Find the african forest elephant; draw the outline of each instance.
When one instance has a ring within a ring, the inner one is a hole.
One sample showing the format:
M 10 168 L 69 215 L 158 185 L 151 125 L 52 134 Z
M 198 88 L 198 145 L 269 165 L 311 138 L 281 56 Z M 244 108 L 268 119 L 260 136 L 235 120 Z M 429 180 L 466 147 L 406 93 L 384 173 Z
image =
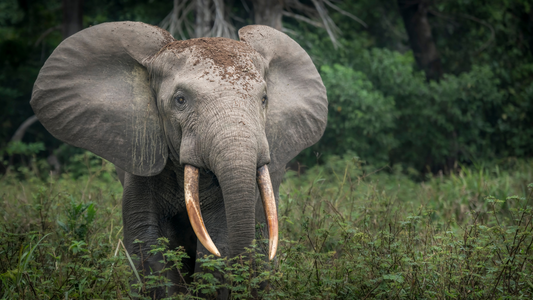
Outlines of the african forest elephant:
M 184 264 L 185 272 L 193 273 L 198 253 L 233 257 L 243 252 L 255 238 L 256 223 L 267 223 L 269 239 L 269 260 L 275 256 L 278 236 L 277 211 L 279 187 L 287 163 L 302 150 L 318 141 L 325 128 L 327 116 L 326 90 L 314 65 L 304 50 L 288 36 L 267 26 L 246 26 L 239 31 L 240 41 L 223 38 L 203 38 L 177 41 L 167 32 L 157 27 L 137 22 L 115 22 L 90 27 L 64 40 L 45 63 L 34 86 L 31 104 L 40 121 L 55 137 L 69 144 L 89 150 L 113 163 L 122 172 L 124 240 L 128 252 L 140 255 L 161 236 L 169 238 L 171 248 L 183 245 L 191 259 Z M 143 265 L 146 270 L 158 270 L 160 257 L 151 257 Z M 178 274 L 169 273 L 168 277 L 177 282 Z M 142 247 L 132 242 L 137 239 L 145 242 Z

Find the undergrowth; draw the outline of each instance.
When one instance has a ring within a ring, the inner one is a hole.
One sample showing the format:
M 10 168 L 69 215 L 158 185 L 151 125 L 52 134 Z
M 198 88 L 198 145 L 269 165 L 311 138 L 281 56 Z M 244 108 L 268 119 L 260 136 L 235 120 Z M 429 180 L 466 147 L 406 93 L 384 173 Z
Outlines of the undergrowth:
M 352 158 L 332 158 L 324 165 L 312 168 L 301 174 L 290 171 L 280 189 L 280 244 L 276 260 L 267 263 L 262 253 L 266 240 L 260 240 L 249 248 L 244 255 L 231 259 L 199 258 L 205 272 L 194 273 L 192 282 L 182 281 L 179 285 L 183 293 L 167 299 L 193 299 L 214 297 L 218 290 L 229 289 L 233 299 L 404 299 L 533 299 L 533 179 L 533 161 L 509 161 L 488 166 L 459 167 L 448 176 L 432 176 L 421 182 L 413 182 L 402 169 L 376 170 Z M 167 288 L 172 284 L 162 273 L 144 274 L 132 268 L 131 259 L 122 246 L 121 189 L 112 165 L 90 154 L 75 157 L 79 164 L 85 164 L 86 172 L 44 176 L 29 169 L 9 170 L 0 180 L 0 298 L 8 299 L 152 299 L 150 292 L 155 287 Z M 162 252 L 165 269 L 179 268 L 186 255 L 182 248 L 169 249 L 167 240 L 163 238 L 152 248 L 152 255 Z M 218 280 L 214 273 L 220 274 L 225 280 Z

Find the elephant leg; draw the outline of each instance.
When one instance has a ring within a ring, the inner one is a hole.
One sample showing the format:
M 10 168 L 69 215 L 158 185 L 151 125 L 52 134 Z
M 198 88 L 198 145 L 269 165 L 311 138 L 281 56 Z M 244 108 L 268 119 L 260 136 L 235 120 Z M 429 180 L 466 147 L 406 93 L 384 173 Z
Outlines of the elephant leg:
M 169 239 L 169 249 L 173 250 L 181 246 L 184 247 L 188 258 L 184 258 L 181 262 L 182 266 L 179 270 L 175 269 L 168 271 L 167 277 L 175 284 L 169 288 L 168 295 L 178 294 L 187 292 L 185 285 L 191 283 L 195 267 L 197 243 L 197 239 L 190 223 L 187 215 L 184 211 L 176 215 L 163 225 L 164 236 Z
M 176 284 L 168 290 L 164 288 L 154 288 L 144 292 L 152 299 L 159 299 L 180 291 L 179 285 L 184 283 L 179 273 L 191 273 L 194 268 L 194 259 L 196 238 L 184 211 L 180 209 L 179 204 L 184 201 L 179 201 L 180 195 L 175 192 L 179 190 L 175 185 L 176 181 L 174 172 L 165 169 L 161 174 L 151 177 L 142 177 L 126 173 L 124 182 L 123 203 L 124 244 L 129 253 L 136 256 L 137 270 L 144 275 L 164 275 Z M 174 270 L 163 274 L 158 273 L 166 266 L 162 263 L 163 259 L 162 253 L 150 255 L 151 245 L 156 245 L 159 237 L 166 237 L 169 241 L 170 250 L 183 245 L 190 259 L 184 261 L 184 265 L 181 271 Z M 135 239 L 143 242 L 135 244 Z M 138 281 L 134 278 L 133 282 Z
M 155 195 L 152 188 L 151 177 L 141 177 L 130 174 L 126 174 L 124 182 L 124 188 L 122 205 L 124 232 L 124 244 L 129 254 L 133 256 L 137 271 L 142 275 L 150 275 L 153 271 L 157 272 L 164 267 L 160 262 L 163 258 L 161 254 L 151 256 L 149 253 L 150 245 L 157 244 L 157 239 L 162 236 L 158 220 L 158 211 L 155 202 Z M 165 296 L 165 291 L 162 288 L 150 290 L 145 292 L 152 298 L 159 299 Z M 137 279 L 133 278 L 131 282 L 137 284 Z M 135 243 L 136 240 L 141 241 L 141 243 Z

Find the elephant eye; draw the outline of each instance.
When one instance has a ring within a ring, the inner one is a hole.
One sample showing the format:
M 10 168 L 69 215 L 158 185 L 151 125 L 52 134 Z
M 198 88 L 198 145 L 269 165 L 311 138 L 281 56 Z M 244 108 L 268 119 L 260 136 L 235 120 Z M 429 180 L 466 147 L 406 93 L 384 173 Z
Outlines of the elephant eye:
M 185 98 L 183 96 L 179 96 L 175 98 L 177 102 L 177 103 L 182 104 L 186 103 L 185 102 Z
M 262 104 L 265 105 L 266 104 L 268 100 L 267 96 L 263 96 L 262 100 Z

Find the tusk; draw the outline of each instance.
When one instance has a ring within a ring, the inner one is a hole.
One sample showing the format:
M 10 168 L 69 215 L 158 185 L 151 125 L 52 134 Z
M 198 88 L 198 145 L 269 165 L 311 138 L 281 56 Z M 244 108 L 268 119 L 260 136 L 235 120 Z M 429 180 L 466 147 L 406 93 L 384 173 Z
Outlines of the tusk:
M 220 257 L 221 255 L 208 234 L 200 211 L 199 192 L 199 172 L 196 167 L 189 165 L 185 165 L 184 172 L 184 187 L 186 207 L 190 222 L 197 237 L 204 247 L 215 256 Z
M 278 221 L 276 203 L 271 181 L 268 169 L 266 164 L 258 169 L 258 174 L 257 179 L 260 191 L 268 227 L 269 235 L 269 260 L 271 260 L 275 257 L 277 249 L 278 241 Z

